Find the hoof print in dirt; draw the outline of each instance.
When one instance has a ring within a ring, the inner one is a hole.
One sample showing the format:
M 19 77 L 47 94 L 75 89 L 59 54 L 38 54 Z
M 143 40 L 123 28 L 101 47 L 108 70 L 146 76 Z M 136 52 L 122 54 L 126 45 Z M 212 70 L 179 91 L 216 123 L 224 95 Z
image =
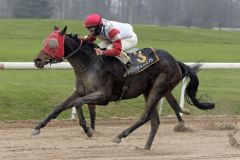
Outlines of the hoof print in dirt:
M 238 125 L 230 123 L 218 122 L 210 122 L 208 123 L 204 126 L 204 129 L 209 130 L 221 130 L 219 131 L 224 130 L 236 130 L 237 128 L 236 126 Z
M 180 123 L 174 127 L 174 132 L 194 132 L 194 130 L 184 125 L 184 123 Z
M 228 135 L 229 139 L 229 142 L 231 146 L 235 148 L 240 149 L 240 141 L 239 143 L 240 139 L 240 134 L 238 134 L 239 129 L 238 131 L 237 129 Z

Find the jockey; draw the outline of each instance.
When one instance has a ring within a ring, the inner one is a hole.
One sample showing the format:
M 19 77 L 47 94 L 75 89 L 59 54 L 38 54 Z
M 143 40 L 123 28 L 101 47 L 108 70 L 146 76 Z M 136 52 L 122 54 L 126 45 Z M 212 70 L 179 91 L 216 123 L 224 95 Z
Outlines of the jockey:
M 128 66 L 131 64 L 129 56 L 124 52 L 122 51 L 126 51 L 133 48 L 137 45 L 137 41 L 138 41 L 137 37 L 133 30 L 133 28 L 130 24 L 117 22 L 115 21 L 110 21 L 102 18 L 100 15 L 96 14 L 89 14 L 91 15 L 87 16 L 84 22 L 84 26 L 89 30 L 88 36 L 84 38 L 89 42 L 94 42 L 98 37 L 102 42 L 97 45 L 101 48 L 100 50 L 99 48 L 95 49 L 96 54 L 99 55 L 114 56 L 120 60 L 122 62 Z M 134 68 L 130 67 L 125 75 L 129 75 L 135 72 L 137 68 Z M 105 50 L 101 50 L 101 49 L 107 49 Z

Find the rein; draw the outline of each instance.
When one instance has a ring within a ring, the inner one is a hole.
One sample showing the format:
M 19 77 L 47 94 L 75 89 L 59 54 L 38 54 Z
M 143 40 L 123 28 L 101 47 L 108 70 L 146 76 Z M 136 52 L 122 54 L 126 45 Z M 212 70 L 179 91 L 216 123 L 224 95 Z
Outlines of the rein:
M 80 43 L 79 47 L 70 54 L 68 56 L 64 57 L 64 59 L 68 59 L 69 58 L 78 52 L 78 51 L 82 46 L 83 41 L 80 37 Z M 77 42 L 74 41 L 70 38 L 66 36 L 68 38 L 75 43 Z
M 80 37 L 80 43 L 79 47 L 70 54 L 67 56 L 63 58 L 63 60 L 66 59 L 70 58 L 72 56 L 78 52 L 82 46 L 83 42 L 83 41 Z M 76 72 L 81 73 L 86 72 L 93 63 L 92 57 L 91 59 L 90 57 L 91 61 L 88 65 L 88 66 L 81 70 L 77 69 L 79 70 L 73 70 Z M 66 36 L 66 37 L 76 44 L 76 42 L 70 38 Z
M 67 56 L 62 58 L 63 59 L 57 59 L 51 58 L 45 62 L 47 63 L 45 64 L 50 64 L 50 65 L 52 64 L 59 63 L 71 57 L 77 53 L 81 48 L 83 43 L 83 41 L 84 40 L 80 39 L 80 44 L 79 44 L 75 41 L 69 37 L 68 36 L 64 36 L 66 37 L 74 43 L 78 45 L 79 45 L 77 49 L 72 52 Z M 81 69 L 74 70 L 75 72 L 82 73 L 87 71 L 93 63 L 93 61 L 94 61 L 92 57 L 89 59 L 91 59 L 90 63 L 83 69 L 79 70 Z M 100 59 L 100 60 L 108 70 L 109 71 L 114 75 L 120 80 L 123 79 L 117 75 L 113 72 L 112 72 L 110 68 L 105 64 L 103 59 L 102 56 L 98 56 L 96 57 Z

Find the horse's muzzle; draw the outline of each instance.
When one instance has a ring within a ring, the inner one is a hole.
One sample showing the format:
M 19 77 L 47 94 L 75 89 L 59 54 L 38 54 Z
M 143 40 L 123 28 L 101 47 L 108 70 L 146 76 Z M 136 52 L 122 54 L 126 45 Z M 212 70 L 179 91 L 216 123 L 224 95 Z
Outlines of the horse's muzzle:
M 41 60 L 42 59 L 37 58 L 35 59 L 34 60 L 34 65 L 38 68 L 45 68 L 43 67 L 47 64 Z

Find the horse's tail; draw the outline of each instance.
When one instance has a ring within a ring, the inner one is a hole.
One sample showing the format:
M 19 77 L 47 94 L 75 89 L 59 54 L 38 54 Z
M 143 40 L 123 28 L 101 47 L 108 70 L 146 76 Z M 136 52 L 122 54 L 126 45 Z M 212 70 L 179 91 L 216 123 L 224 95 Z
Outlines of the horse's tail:
M 212 103 L 204 102 L 200 102 L 200 100 L 196 98 L 196 95 L 199 84 L 199 81 L 196 73 L 202 65 L 200 64 L 194 64 L 194 65 L 190 67 L 181 62 L 178 62 L 182 71 L 183 75 L 182 78 L 187 77 L 191 78 L 186 88 L 185 93 L 185 98 L 188 104 L 194 105 L 198 108 L 203 110 L 212 109 L 216 106 Z

